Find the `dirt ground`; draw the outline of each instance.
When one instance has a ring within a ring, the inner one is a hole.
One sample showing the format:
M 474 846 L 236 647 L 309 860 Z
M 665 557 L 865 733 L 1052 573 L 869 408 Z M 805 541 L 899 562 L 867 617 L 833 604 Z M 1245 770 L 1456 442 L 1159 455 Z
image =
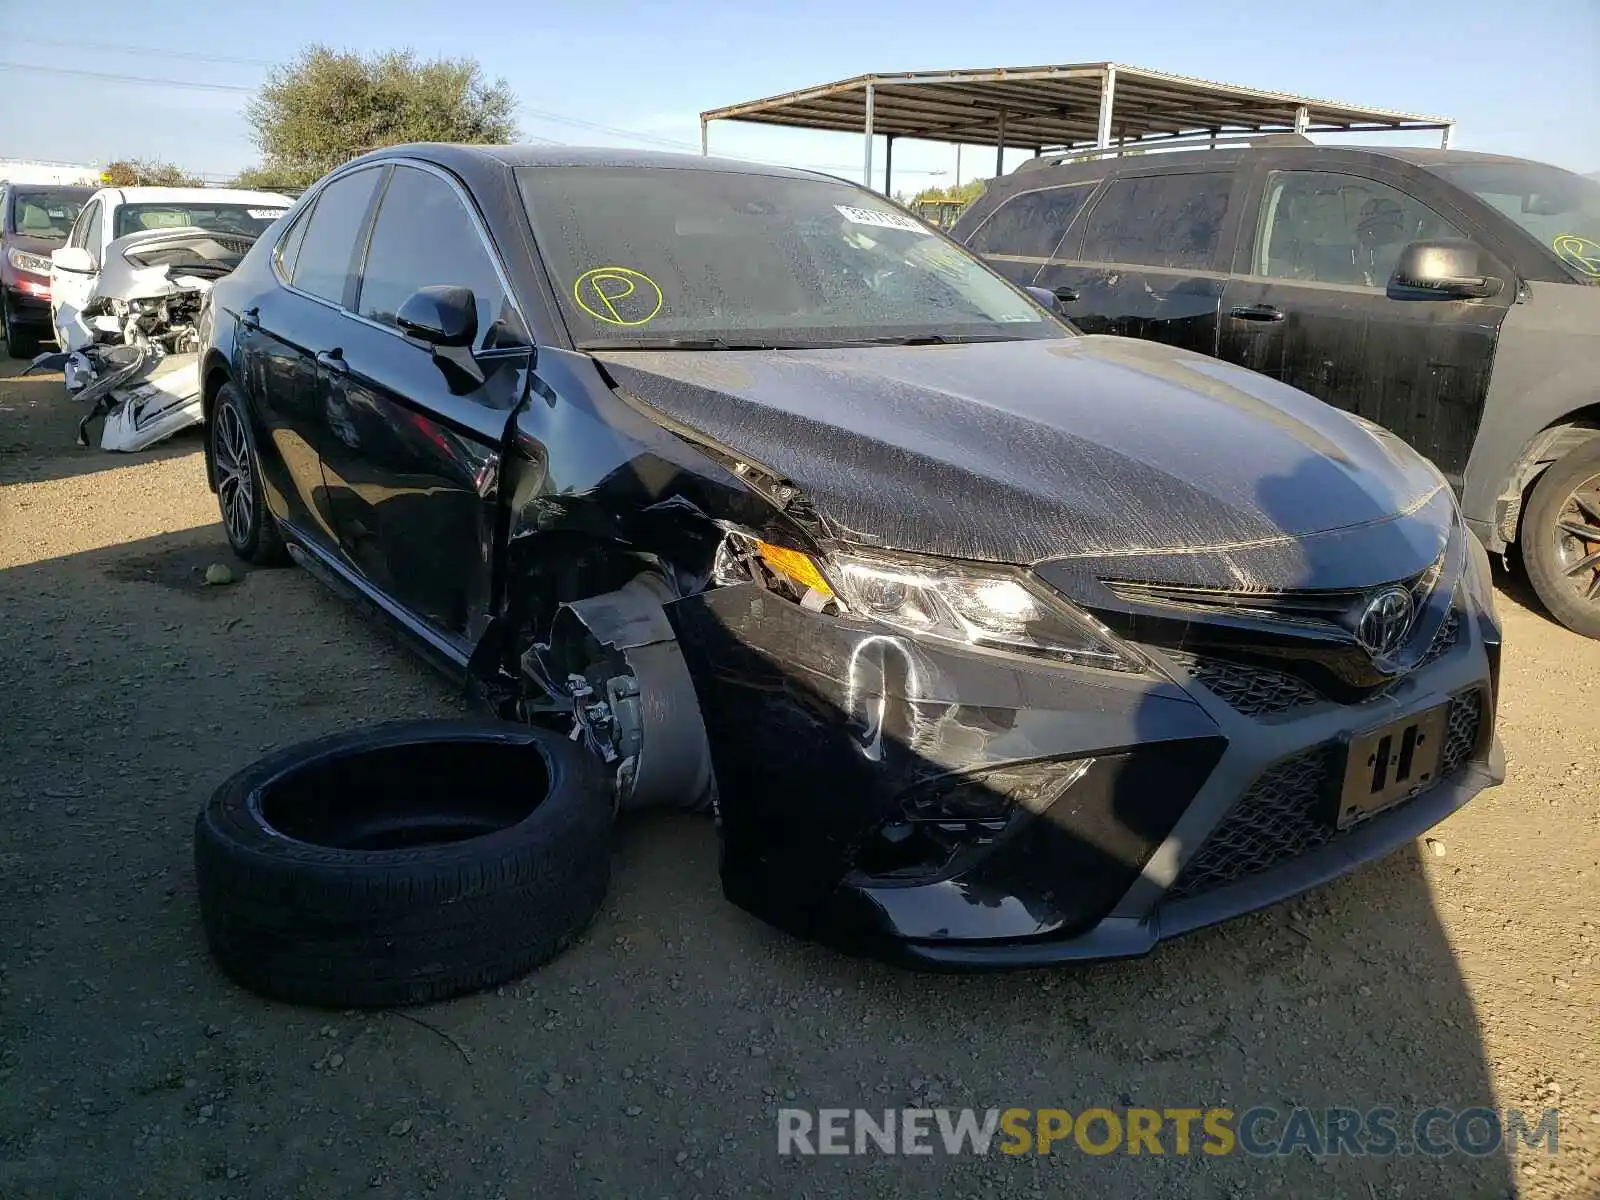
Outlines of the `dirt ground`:
M 269 748 L 361 722 L 458 711 L 449 688 L 302 572 L 243 570 L 232 586 L 202 587 L 205 565 L 229 560 L 193 435 L 146 456 L 116 457 L 72 446 L 77 410 L 54 376 L 16 380 L 12 365 L 0 384 L 0 1197 L 396 1197 L 1029 1196 L 1579 1198 L 1600 1196 L 1600 647 L 1552 625 L 1511 579 L 1500 597 L 1507 642 L 1501 725 L 1511 776 L 1413 847 L 1294 903 L 1168 944 L 1143 960 L 1011 976 L 929 977 L 847 958 L 782 936 L 722 900 L 710 821 L 675 814 L 628 821 L 617 832 L 614 891 L 589 934 L 555 964 L 500 990 L 402 1015 L 298 1011 L 241 992 L 212 967 L 198 925 L 191 867 L 192 816 L 214 784 Z M 1068 1144 L 1047 1156 L 780 1158 L 777 1108 L 1132 1106 L 1275 1106 L 1560 1108 L 1558 1153 L 1322 1158 L 1082 1153 Z

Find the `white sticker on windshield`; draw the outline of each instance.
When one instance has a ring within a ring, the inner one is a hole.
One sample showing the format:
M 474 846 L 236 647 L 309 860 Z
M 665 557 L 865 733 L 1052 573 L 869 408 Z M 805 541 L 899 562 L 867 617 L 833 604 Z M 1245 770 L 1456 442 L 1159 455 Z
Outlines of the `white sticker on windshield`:
M 276 219 L 288 210 L 285 208 L 268 208 L 262 209 L 252 208 L 246 210 L 249 217 L 256 219 Z
M 848 221 L 857 224 L 900 230 L 931 236 L 932 231 L 910 216 L 884 211 L 844 205 L 835 205 L 836 210 Z
M 67 219 L 67 213 L 65 209 L 49 209 L 46 214 L 53 220 Z

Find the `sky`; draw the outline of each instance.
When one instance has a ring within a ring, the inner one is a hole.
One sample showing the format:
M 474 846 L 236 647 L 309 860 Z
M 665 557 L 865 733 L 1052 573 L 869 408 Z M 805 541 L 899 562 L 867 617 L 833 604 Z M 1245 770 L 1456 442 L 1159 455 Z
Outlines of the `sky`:
M 618 0 L 609 6 L 586 0 L 479 0 L 467 7 L 422 0 L 283 0 L 197 5 L 191 0 L 79 0 L 70 23 L 47 21 L 35 0 L 0 0 L 0 157 L 97 164 L 123 157 L 158 158 L 219 181 L 257 159 L 242 109 L 269 71 L 311 41 L 363 52 L 410 48 L 422 56 L 475 56 L 490 77 L 504 76 L 523 106 L 517 115 L 524 137 L 582 144 L 698 149 L 700 111 L 866 73 L 1106 61 L 1321 98 L 1456 118 L 1456 147 L 1515 154 L 1591 173 L 1600 166 L 1600 0 L 1369 0 L 1361 5 L 1198 5 L 1189 0 L 1030 7 L 1008 21 L 1001 6 L 951 0 L 806 0 Z M 820 168 L 859 179 L 863 155 L 860 135 L 796 131 L 722 122 L 711 125 L 711 152 Z M 896 140 L 895 190 L 955 182 L 956 153 L 950 146 Z M 994 153 L 970 147 L 962 152 L 962 179 L 994 173 Z M 1434 132 L 1377 139 L 1437 145 Z M 873 156 L 882 187 L 882 141 Z

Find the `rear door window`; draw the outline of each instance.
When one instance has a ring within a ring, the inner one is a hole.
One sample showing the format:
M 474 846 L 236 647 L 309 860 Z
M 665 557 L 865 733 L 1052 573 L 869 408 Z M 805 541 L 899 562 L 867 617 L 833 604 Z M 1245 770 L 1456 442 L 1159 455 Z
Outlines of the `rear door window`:
M 1080 184 L 1024 192 L 1006 199 L 979 227 L 969 241 L 969 248 L 980 254 L 1017 256 L 1044 259 L 1049 257 L 1098 183 L 1091 181 Z
M 1457 228 L 1420 201 L 1385 184 L 1358 176 L 1329 172 L 1291 171 L 1271 173 L 1264 191 L 1251 273 L 1271 278 L 1374 288 L 1385 288 L 1404 246 L 1417 239 L 1463 237 Z
M 460 286 L 472 289 L 476 303 L 480 344 L 502 313 L 506 301 L 496 268 L 473 220 L 454 189 L 443 178 L 416 168 L 397 166 L 381 200 L 366 258 L 358 308 L 361 316 L 393 326 L 399 306 L 420 288 L 430 286 Z
M 1213 265 L 1221 240 L 1232 188 L 1232 174 L 1221 172 L 1190 172 L 1176 174 L 1115 179 L 1109 183 L 1087 217 L 1081 258 L 1086 261 L 1130 264 L 1179 269 L 1205 269 Z
M 350 280 L 357 245 L 382 169 L 370 167 L 339 178 L 324 188 L 319 195 L 299 248 L 290 278 L 293 286 L 314 296 L 340 304 Z

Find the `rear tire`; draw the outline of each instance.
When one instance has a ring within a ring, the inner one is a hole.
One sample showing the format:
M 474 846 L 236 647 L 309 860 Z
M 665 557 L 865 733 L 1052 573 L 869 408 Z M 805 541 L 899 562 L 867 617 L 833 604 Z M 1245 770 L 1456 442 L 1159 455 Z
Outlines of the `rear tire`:
M 233 552 L 244 561 L 263 566 L 284 565 L 289 559 L 280 531 L 264 500 L 259 461 L 253 441 L 247 405 L 231 383 L 224 383 L 217 394 L 207 434 L 217 481 L 217 494 L 224 530 Z
M 0 297 L 0 323 L 3 327 L 9 357 L 16 359 L 31 359 L 39 353 L 40 339 L 39 334 L 21 328 L 15 322 L 7 301 Z
M 1593 438 L 1549 467 L 1537 482 L 1522 520 L 1519 540 L 1529 579 L 1544 605 L 1559 622 L 1583 636 L 1600 639 L 1600 562 L 1584 565 L 1591 555 L 1600 552 L 1600 537 L 1586 538 L 1572 529 L 1600 531 L 1600 438 Z

